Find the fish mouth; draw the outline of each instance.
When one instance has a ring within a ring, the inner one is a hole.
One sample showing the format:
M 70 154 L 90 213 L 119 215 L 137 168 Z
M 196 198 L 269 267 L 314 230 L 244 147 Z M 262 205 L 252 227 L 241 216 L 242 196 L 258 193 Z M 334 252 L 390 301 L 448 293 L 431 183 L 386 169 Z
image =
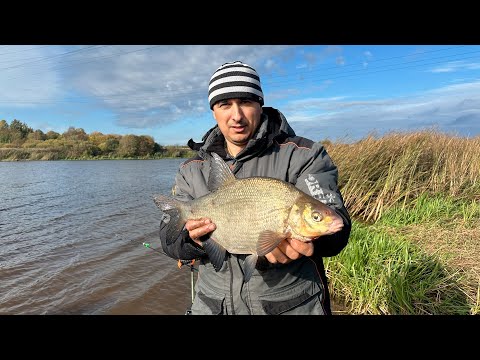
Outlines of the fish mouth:
M 344 223 L 342 219 L 340 218 L 334 218 L 333 222 L 331 223 L 329 227 L 329 232 L 328 230 L 327 234 L 331 234 L 335 233 L 339 231 L 344 227 Z

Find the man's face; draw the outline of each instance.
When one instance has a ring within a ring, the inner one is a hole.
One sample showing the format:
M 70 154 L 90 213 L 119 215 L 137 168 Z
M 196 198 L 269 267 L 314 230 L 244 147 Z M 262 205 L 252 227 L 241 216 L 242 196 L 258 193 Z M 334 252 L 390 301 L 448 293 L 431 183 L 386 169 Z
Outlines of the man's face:
M 258 102 L 247 99 L 228 99 L 217 102 L 213 107 L 213 115 L 218 124 L 219 128 L 227 141 L 235 145 L 243 147 L 253 135 L 259 125 L 262 112 L 262 107 Z

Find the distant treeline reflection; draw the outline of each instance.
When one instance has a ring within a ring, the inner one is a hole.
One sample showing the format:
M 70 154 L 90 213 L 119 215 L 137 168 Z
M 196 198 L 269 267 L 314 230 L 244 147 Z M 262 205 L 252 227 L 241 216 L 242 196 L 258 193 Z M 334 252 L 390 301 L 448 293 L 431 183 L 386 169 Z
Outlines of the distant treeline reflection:
M 54 131 L 44 132 L 40 130 L 35 130 L 15 118 L 9 125 L 6 120 L 0 120 L 0 161 L 33 160 L 116 159 L 154 159 L 172 157 L 191 157 L 195 153 L 186 146 L 179 146 L 175 145 L 163 146 L 156 143 L 150 135 L 127 135 L 105 134 L 96 131 L 88 134 L 81 128 L 69 127 L 69 129 L 61 134 Z

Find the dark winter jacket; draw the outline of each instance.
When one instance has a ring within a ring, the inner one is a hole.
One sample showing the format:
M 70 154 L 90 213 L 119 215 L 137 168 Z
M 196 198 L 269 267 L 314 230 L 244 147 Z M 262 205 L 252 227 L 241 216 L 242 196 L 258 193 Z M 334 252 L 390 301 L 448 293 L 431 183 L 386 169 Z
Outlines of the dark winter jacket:
M 189 146 L 198 152 L 198 156 L 184 162 L 177 173 L 173 190 L 174 196 L 180 200 L 191 200 L 210 193 L 207 184 L 209 168 L 206 153 L 216 152 L 229 164 L 237 178 L 260 176 L 274 177 L 291 183 L 301 190 L 335 209 L 345 222 L 342 230 L 332 235 L 324 236 L 314 241 L 314 254 L 310 257 L 303 257 L 287 264 L 270 264 L 265 260 L 262 266 L 258 266 L 247 286 L 242 280 L 244 255 L 231 255 L 222 268 L 217 272 L 210 263 L 204 250 L 190 239 L 185 229 L 173 239 L 167 239 L 167 231 L 168 223 L 160 223 L 160 238 L 163 249 L 171 258 L 184 260 L 200 259 L 199 276 L 196 285 L 196 296 L 192 309 L 193 313 L 257 314 L 331 314 L 327 280 L 322 258 L 336 255 L 346 246 L 351 228 L 351 221 L 337 185 L 338 171 L 322 144 L 297 136 L 281 112 L 271 107 L 263 107 L 263 112 L 259 128 L 246 147 L 233 159 L 225 151 L 225 140 L 217 125 L 209 130 L 200 143 L 189 140 Z

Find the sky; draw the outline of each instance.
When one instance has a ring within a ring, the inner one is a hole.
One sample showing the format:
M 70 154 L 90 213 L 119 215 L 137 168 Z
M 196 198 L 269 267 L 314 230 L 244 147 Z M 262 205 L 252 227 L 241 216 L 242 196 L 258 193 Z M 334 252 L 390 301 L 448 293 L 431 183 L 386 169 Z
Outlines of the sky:
M 215 70 L 225 62 L 240 60 L 254 67 L 260 76 L 266 105 L 281 110 L 296 133 L 318 142 L 324 140 L 354 142 L 369 135 L 380 136 L 396 131 L 408 132 L 430 129 L 461 136 L 471 137 L 480 135 L 480 45 L 190 45 L 151 45 L 0 45 L 0 118 L 10 123 L 16 118 L 35 130 L 64 132 L 70 127 L 81 128 L 87 133 L 151 135 L 159 145 L 185 145 L 190 138 L 199 142 L 205 132 L 216 124 L 208 104 L 208 83 Z

